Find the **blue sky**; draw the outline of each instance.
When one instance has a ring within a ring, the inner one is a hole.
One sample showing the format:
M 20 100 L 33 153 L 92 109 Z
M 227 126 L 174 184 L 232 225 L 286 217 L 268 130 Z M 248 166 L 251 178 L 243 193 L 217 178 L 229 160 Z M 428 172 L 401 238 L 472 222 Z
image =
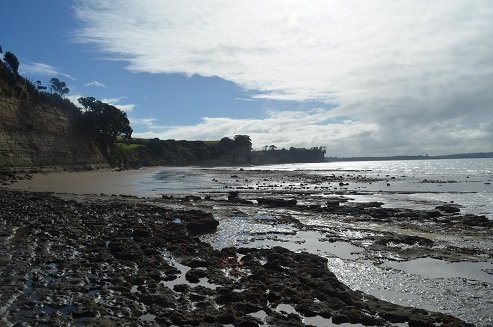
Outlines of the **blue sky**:
M 279 147 L 327 145 L 328 155 L 343 156 L 368 155 L 428 154 L 493 151 L 493 77 L 493 4 L 483 1 L 438 0 L 431 3 L 418 1 L 323 1 L 273 0 L 269 1 L 127 0 L 60 0 L 40 1 L 17 0 L 3 3 L 0 15 L 1 45 L 5 51 L 13 51 L 21 61 L 20 74 L 34 80 L 40 80 L 47 84 L 50 78 L 57 77 L 67 82 L 71 90 L 69 96 L 74 102 L 80 96 L 92 96 L 115 105 L 128 113 L 136 137 L 150 137 L 211 140 L 238 134 L 250 134 L 256 148 L 272 144 Z

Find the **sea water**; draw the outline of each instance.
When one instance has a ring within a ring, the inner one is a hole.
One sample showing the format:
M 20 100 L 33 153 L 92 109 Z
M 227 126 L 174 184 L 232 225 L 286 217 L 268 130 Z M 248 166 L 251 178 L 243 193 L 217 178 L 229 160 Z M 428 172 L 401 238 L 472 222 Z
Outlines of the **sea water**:
M 489 219 L 493 219 L 493 158 L 476 159 L 405 160 L 308 163 L 241 167 L 246 170 L 254 170 L 287 171 L 314 174 L 324 176 L 335 176 L 350 180 L 349 185 L 344 185 L 343 190 L 356 191 L 357 195 L 351 195 L 352 200 L 358 202 L 379 201 L 384 203 L 384 207 L 419 209 L 432 209 L 436 206 L 446 203 L 453 203 L 461 206 L 461 212 L 467 214 L 484 215 Z M 210 169 L 174 167 L 165 167 L 146 177 L 135 181 L 139 195 L 152 196 L 171 193 L 191 194 L 218 190 L 225 187 L 213 181 L 213 177 L 208 172 L 212 173 L 216 170 L 224 170 L 224 167 Z M 333 190 L 341 190 L 337 182 Z M 225 168 L 234 171 L 240 167 Z
M 483 158 L 481 159 L 455 159 L 421 160 L 366 161 L 348 162 L 333 162 L 256 166 L 244 168 L 254 170 L 289 171 L 296 171 L 305 172 L 327 176 L 333 175 L 347 177 L 353 177 L 358 176 L 378 180 L 372 183 L 364 182 L 353 182 L 343 188 L 358 191 L 362 195 L 352 196 L 355 201 L 383 201 L 387 207 L 394 207 L 418 209 L 430 209 L 434 206 L 445 203 L 455 203 L 463 206 L 461 212 L 486 216 L 493 220 L 493 158 Z

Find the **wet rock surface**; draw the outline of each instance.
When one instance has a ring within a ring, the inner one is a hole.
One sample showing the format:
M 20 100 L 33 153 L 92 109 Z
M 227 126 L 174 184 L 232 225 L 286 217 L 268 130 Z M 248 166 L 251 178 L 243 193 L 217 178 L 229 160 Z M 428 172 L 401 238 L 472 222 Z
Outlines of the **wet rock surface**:
M 5 171 L 0 171 L 0 185 L 5 186 L 7 186 L 18 181 L 23 180 L 30 180 L 32 179 L 32 175 L 28 174 L 21 174 L 13 172 Z
M 406 323 L 410 326 L 468 326 L 465 322 L 449 315 L 395 305 L 351 289 L 340 282 L 327 267 L 327 259 L 310 253 L 294 252 L 282 247 L 264 249 L 247 247 L 215 247 L 201 240 L 204 233 L 213 232 L 219 223 L 212 214 L 218 204 L 231 205 L 225 193 L 222 200 L 200 201 L 200 207 L 184 205 L 180 199 L 142 199 L 114 197 L 59 197 L 48 194 L 0 190 L 0 322 L 8 326 L 24 322 L 41 326 L 221 326 L 225 325 L 242 326 L 308 326 L 311 317 L 337 324 L 348 323 L 376 326 L 390 326 L 396 323 Z M 404 225 L 421 225 L 424 230 L 423 221 L 453 229 L 462 223 L 447 214 L 447 221 L 440 220 L 445 216 L 425 212 L 416 217 L 416 212 L 383 209 L 376 203 L 352 205 L 316 206 L 312 203 L 293 203 L 289 197 L 281 201 L 252 204 L 235 204 L 239 215 L 255 206 L 283 208 L 313 213 L 336 215 L 348 220 L 360 219 L 383 222 L 398 215 Z M 382 249 L 395 248 L 394 244 L 417 245 L 424 249 L 431 249 L 436 243 L 424 237 L 399 236 L 391 231 L 377 235 L 370 234 L 365 241 L 372 240 L 372 246 Z M 308 226 L 287 214 L 274 220 L 259 218 L 264 224 L 291 224 L 299 229 L 317 229 L 316 225 Z M 327 239 L 334 243 L 343 236 L 335 231 L 327 234 Z M 473 226 L 490 226 L 488 222 L 477 223 L 471 219 Z M 266 233 L 265 238 L 278 235 Z M 233 199 L 243 198 L 237 193 Z M 455 249 L 441 249 L 452 253 Z M 164 206 L 173 205 L 173 209 Z
M 397 207 L 389 207 L 377 196 L 361 201 L 371 193 L 361 189 L 373 183 L 396 182 L 400 177 L 393 178 L 385 175 L 379 180 L 360 177 L 359 172 L 332 177 L 304 172 L 254 171 L 243 171 L 239 170 L 235 181 L 228 180 L 227 173 L 214 175 L 214 179 L 230 193 L 234 191 L 237 205 L 233 208 L 226 201 L 224 192 L 215 192 L 207 195 L 213 201 L 214 211 L 221 222 L 219 232 L 203 238 L 218 248 L 237 244 L 257 248 L 286 247 L 296 252 L 306 251 L 329 258 L 328 266 L 338 278 L 355 290 L 360 290 L 399 304 L 456 315 L 479 326 L 492 326 L 493 281 L 491 277 L 493 254 L 492 221 L 485 216 L 469 214 L 463 205 L 454 203 L 453 198 L 442 201 L 422 201 L 409 208 L 410 203 Z M 295 199 L 296 205 L 275 205 L 259 202 L 259 198 L 290 200 Z M 313 320 L 304 316 L 303 322 L 318 325 L 330 324 L 315 316 Z

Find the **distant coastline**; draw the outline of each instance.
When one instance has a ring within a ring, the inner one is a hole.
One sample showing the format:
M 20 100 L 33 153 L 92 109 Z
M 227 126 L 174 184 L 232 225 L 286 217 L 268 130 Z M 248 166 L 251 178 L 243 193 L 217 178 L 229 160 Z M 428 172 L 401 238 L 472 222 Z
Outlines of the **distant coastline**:
M 367 157 L 327 157 L 325 158 L 327 162 L 350 161 L 380 161 L 403 160 L 426 160 L 449 159 L 466 159 L 489 158 L 493 158 L 493 152 L 480 152 L 478 153 L 464 153 L 444 155 L 435 156 L 421 155 L 412 156 L 408 155 L 398 156 Z

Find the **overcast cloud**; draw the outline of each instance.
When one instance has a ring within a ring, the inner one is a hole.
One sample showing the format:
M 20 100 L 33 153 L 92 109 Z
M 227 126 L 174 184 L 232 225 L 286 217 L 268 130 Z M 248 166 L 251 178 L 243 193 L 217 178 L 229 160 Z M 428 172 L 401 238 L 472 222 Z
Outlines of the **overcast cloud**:
M 493 2 L 479 0 L 391 1 L 298 0 L 200 1 L 183 0 L 169 1 L 118 1 L 79 0 L 76 13 L 83 25 L 77 33 L 77 40 L 95 44 L 110 57 L 128 62 L 128 69 L 136 72 L 199 74 L 205 76 L 217 76 L 236 83 L 245 89 L 257 91 L 257 98 L 301 101 L 316 100 L 335 106 L 303 112 L 272 112 L 263 118 L 247 120 L 211 117 L 194 126 L 162 126 L 151 119 L 147 120 L 148 133 L 141 135 L 187 139 L 216 139 L 224 135 L 249 134 L 258 147 L 267 144 L 303 146 L 327 145 L 329 155 L 437 154 L 455 152 L 493 151 Z

